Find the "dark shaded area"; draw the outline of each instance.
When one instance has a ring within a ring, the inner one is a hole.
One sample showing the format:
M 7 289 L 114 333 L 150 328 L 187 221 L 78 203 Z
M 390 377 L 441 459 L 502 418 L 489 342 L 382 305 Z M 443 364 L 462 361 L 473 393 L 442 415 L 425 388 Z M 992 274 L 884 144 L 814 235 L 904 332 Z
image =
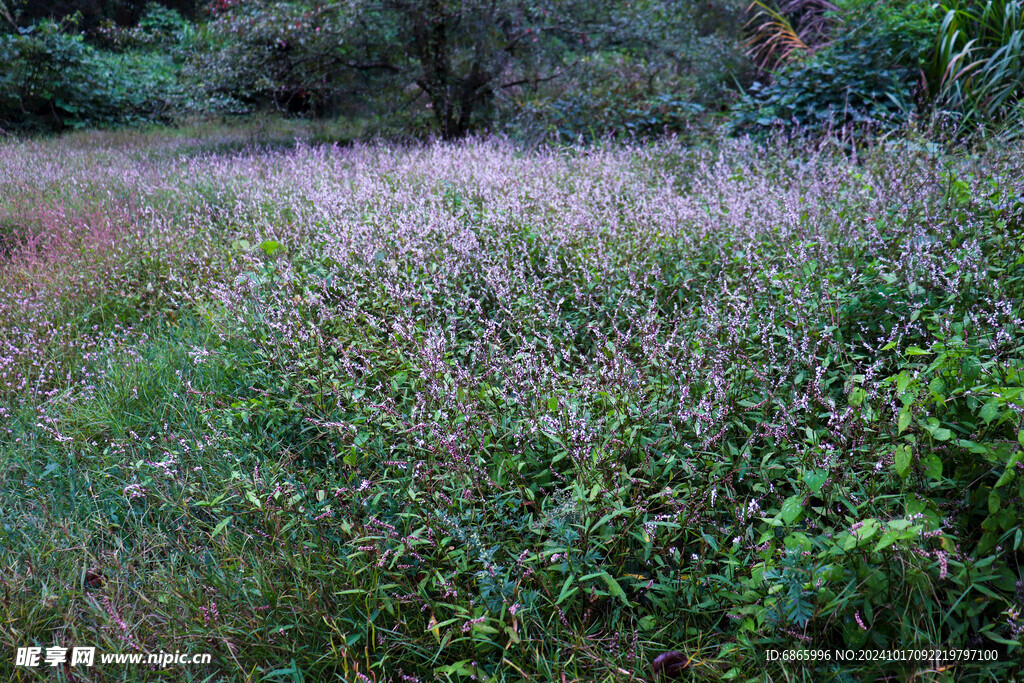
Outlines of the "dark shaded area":
M 26 26 L 43 19 L 62 21 L 80 15 L 77 25 L 79 29 L 87 32 L 97 29 L 106 21 L 111 21 L 120 26 L 131 26 L 136 24 L 143 15 L 147 6 L 154 0 L 23 0 L 13 3 L 13 11 L 19 15 L 19 25 Z M 202 0 L 165 0 L 154 3 L 174 10 L 191 19 L 198 18 L 207 4 Z

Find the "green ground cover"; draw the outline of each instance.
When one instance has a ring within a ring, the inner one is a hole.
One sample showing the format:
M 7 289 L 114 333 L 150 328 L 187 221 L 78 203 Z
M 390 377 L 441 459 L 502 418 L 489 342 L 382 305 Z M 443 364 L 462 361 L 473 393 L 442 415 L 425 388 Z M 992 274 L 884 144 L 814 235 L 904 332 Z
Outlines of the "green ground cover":
M 0 142 L 0 475 L 0 677 L 13 680 L 376 681 L 655 681 L 654 658 L 678 650 L 688 660 L 679 680 L 1006 680 L 1020 669 L 1024 623 L 1024 362 L 1024 155 L 1019 143 L 971 152 L 891 140 L 852 156 L 841 146 L 723 140 L 695 149 L 674 142 L 525 151 L 498 139 L 410 146 L 282 144 L 253 129 L 78 133 L 53 140 Z M 210 665 L 15 668 L 15 648 L 94 646 L 103 652 L 210 652 Z M 967 648 L 996 651 L 998 662 L 767 662 L 767 650 Z

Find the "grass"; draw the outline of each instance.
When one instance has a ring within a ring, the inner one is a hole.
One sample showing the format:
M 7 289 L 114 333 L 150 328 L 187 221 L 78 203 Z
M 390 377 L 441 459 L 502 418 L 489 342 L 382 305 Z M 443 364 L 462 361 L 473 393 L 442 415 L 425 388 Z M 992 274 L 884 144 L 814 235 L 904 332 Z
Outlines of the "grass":
M 529 151 L 492 139 L 452 145 L 268 145 L 263 131 L 222 129 L 89 134 L 0 145 L 1 283 L 9 295 L 0 305 L 0 557 L 2 674 L 13 680 L 114 681 L 488 680 L 657 681 L 657 656 L 682 652 L 681 680 L 1007 680 L 1022 665 L 1022 362 L 1022 149 L 1009 145 L 970 153 L 911 144 L 869 147 L 855 160 L 827 145 L 797 150 L 728 139 L 696 149 L 674 143 Z M 998 662 L 768 662 L 767 650 L 969 648 L 994 653 Z M 15 667 L 15 648 L 95 646 L 100 653 L 209 653 L 209 664 Z

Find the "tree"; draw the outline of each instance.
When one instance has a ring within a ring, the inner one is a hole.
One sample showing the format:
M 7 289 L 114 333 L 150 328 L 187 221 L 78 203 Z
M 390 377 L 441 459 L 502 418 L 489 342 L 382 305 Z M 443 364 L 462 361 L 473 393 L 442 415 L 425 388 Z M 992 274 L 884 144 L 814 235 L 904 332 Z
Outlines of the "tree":
M 601 22 L 581 4 L 554 0 L 528 2 L 504 0 L 384 0 L 377 6 L 391 15 L 408 49 L 410 71 L 415 83 L 427 96 L 440 133 L 445 138 L 462 137 L 472 128 L 475 114 L 489 105 L 496 90 L 555 77 L 566 65 L 566 58 L 588 45 Z
M 316 0 L 303 2 L 221 1 L 213 33 L 223 39 L 205 59 L 201 72 L 214 76 L 214 89 L 251 102 L 266 98 L 285 108 L 318 108 L 337 98 L 388 88 L 426 98 L 439 133 L 446 139 L 459 138 L 487 120 L 487 111 L 497 91 L 557 77 L 577 53 L 592 48 L 596 36 L 608 27 L 608 15 L 603 16 L 599 3 L 586 4 L 580 0 L 356 0 L 343 4 Z

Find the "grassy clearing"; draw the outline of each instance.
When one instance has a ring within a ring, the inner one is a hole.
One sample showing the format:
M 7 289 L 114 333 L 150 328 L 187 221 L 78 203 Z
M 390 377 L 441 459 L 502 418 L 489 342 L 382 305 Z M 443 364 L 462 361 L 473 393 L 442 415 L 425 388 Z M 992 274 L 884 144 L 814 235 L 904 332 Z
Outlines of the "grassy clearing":
M 8 295 L 0 304 L 0 637 L 7 652 L 0 673 L 23 680 L 508 680 L 623 681 L 652 679 L 655 657 L 676 650 L 692 660 L 679 676 L 695 680 L 868 680 L 883 674 L 918 680 L 1004 680 L 1022 665 L 1022 363 L 1024 280 L 1024 159 L 1019 148 L 941 156 L 909 144 L 876 147 L 854 161 L 826 146 L 799 150 L 733 141 L 695 150 L 673 144 L 523 152 L 496 140 L 447 145 L 262 146 L 252 132 L 94 134 L 0 145 L 0 282 Z M 993 648 L 1000 661 L 940 668 L 928 663 L 765 663 L 765 651 L 803 648 Z M 102 652 L 209 652 L 211 665 L 14 668 L 14 647 L 96 646 Z

